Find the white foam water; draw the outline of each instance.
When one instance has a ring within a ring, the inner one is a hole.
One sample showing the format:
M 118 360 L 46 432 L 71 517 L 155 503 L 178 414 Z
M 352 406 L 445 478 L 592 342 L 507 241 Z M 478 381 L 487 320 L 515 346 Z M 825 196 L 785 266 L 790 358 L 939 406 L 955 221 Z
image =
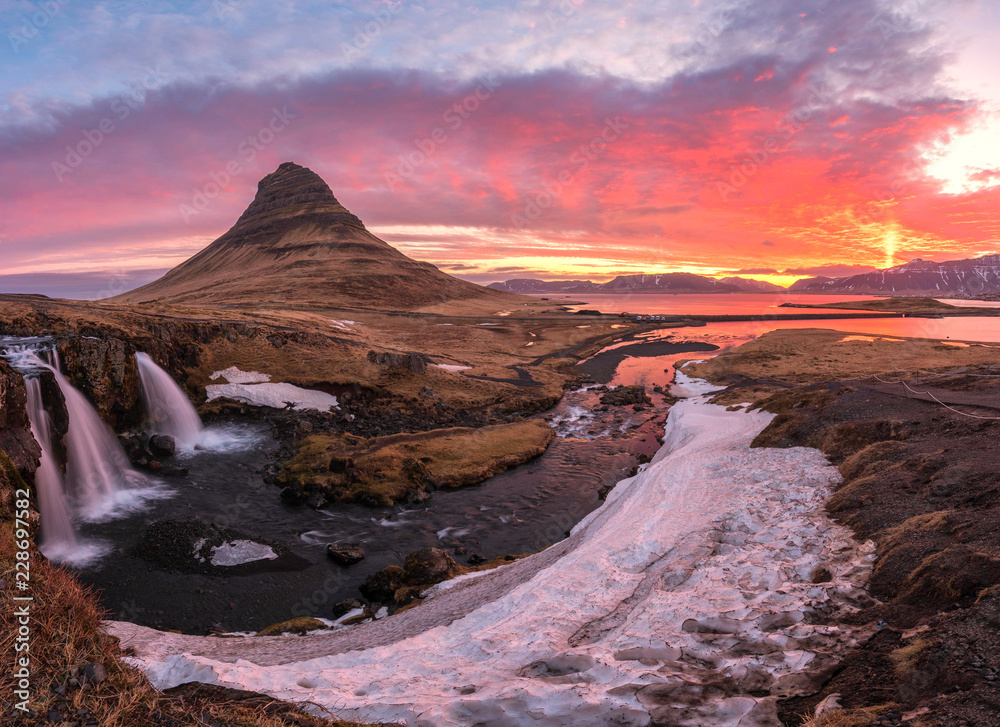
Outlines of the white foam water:
M 165 434 L 174 438 L 179 448 L 191 451 L 200 442 L 204 428 L 201 420 L 190 400 L 181 388 L 166 371 L 156 364 L 148 354 L 141 352 L 136 352 L 136 361 L 140 377 L 147 418 L 147 428 L 150 432 Z

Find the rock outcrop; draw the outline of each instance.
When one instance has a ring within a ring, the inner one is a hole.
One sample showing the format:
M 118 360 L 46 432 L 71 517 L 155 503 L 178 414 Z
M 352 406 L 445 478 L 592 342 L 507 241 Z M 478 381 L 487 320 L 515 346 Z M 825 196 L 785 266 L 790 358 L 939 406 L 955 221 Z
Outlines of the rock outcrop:
M 5 362 L 0 361 L 0 449 L 6 453 L 22 476 L 30 475 L 36 470 L 41 453 L 40 447 L 33 437 L 27 412 L 27 390 L 22 375 Z
M 61 341 L 57 346 L 62 370 L 68 381 L 82 392 L 91 402 L 104 420 L 116 430 L 140 426 L 144 415 L 139 375 L 135 360 L 135 347 L 127 341 L 111 337 L 101 339 L 84 337 L 79 337 Z

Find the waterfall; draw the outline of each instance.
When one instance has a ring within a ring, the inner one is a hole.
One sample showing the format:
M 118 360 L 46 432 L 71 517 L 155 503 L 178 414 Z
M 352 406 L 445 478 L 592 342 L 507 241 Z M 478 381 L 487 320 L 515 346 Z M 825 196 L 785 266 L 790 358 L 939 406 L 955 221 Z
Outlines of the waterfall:
M 39 363 L 53 372 L 65 400 L 69 418 L 69 426 L 66 438 L 68 459 L 67 480 L 83 516 L 90 521 L 109 519 L 120 507 L 131 508 L 138 494 L 134 489 L 149 484 L 147 479 L 132 468 L 114 433 L 80 391 L 74 388 L 59 371 L 39 361 Z
M 149 424 L 148 428 L 153 432 L 171 435 L 181 449 L 192 450 L 200 441 L 203 431 L 203 425 L 193 405 L 179 385 L 145 353 L 137 352 L 136 357 Z
M 46 556 L 54 560 L 64 560 L 78 550 L 79 546 L 67 503 L 62 476 L 52 451 L 51 426 L 51 417 L 43 404 L 40 379 L 36 377 L 26 378 L 29 417 L 32 434 L 41 447 L 42 453 L 39 467 L 35 473 L 35 485 L 40 513 L 41 542 L 39 547 Z

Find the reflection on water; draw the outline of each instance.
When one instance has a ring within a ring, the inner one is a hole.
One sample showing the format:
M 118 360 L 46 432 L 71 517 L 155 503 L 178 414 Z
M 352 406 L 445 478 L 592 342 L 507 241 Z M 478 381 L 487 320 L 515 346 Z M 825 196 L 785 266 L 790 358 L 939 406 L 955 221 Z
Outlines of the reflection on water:
M 637 293 L 621 295 L 599 294 L 575 296 L 569 299 L 583 304 L 569 306 L 570 310 L 595 309 L 605 313 L 660 314 L 740 315 L 763 314 L 784 314 L 803 312 L 779 308 L 783 303 L 806 304 L 824 304 L 847 301 L 879 300 L 878 296 L 848 295 L 812 295 L 789 293 L 765 294 L 676 294 Z M 549 296 L 552 301 L 559 299 Z

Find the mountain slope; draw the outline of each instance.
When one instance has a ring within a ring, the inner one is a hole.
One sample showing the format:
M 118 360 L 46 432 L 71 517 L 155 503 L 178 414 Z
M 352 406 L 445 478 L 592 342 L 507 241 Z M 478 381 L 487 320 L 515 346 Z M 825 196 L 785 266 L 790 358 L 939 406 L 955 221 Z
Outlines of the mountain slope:
M 770 293 L 787 292 L 786 288 L 769 282 L 746 278 L 732 276 L 717 279 L 722 283 L 735 286 L 744 292 L 759 293 Z
M 255 198 L 233 227 L 210 245 L 157 280 L 110 300 L 132 303 L 154 301 L 206 306 L 255 306 L 338 307 L 383 310 L 408 310 L 450 300 L 495 297 L 501 305 L 510 295 L 451 277 L 428 263 L 413 260 L 367 231 L 362 222 L 337 201 L 328 185 L 313 171 L 287 161 L 260 181 Z
M 657 273 L 619 276 L 606 283 L 596 283 L 588 280 L 562 281 L 548 281 L 536 279 L 515 279 L 490 284 L 490 288 L 518 293 L 600 293 L 609 294 L 632 293 L 734 293 L 743 292 L 742 288 L 703 276 L 686 273 Z
M 886 294 L 910 296 L 953 297 L 975 298 L 980 296 L 1000 294 L 1000 255 L 994 254 L 977 258 L 951 261 L 941 263 L 916 259 L 907 263 L 882 270 L 824 281 L 816 281 L 800 289 L 804 293 L 865 294 Z

